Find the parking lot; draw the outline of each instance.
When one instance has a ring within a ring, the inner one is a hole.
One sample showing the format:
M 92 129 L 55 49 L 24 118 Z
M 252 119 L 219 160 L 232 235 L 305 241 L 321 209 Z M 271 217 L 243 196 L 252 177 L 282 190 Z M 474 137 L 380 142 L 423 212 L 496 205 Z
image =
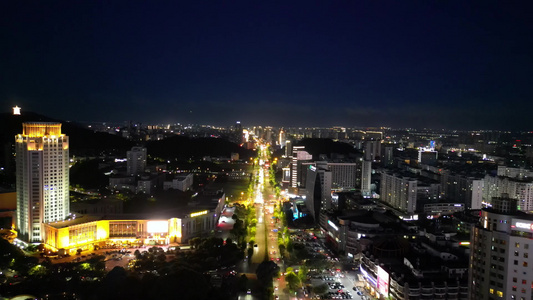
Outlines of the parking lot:
M 321 295 L 316 295 L 314 299 L 354 299 L 358 300 L 363 299 L 372 299 L 365 295 L 363 287 L 363 283 L 358 280 L 358 270 L 351 269 L 343 268 L 343 262 L 336 257 L 323 243 L 322 239 L 316 236 L 313 232 L 307 231 L 297 231 L 291 233 L 291 239 L 296 243 L 300 243 L 304 245 L 309 253 L 313 253 L 313 257 L 321 257 L 330 262 L 332 267 L 321 272 L 311 270 L 309 274 L 311 277 L 311 285 L 315 287 L 317 286 L 326 285 L 328 288 L 325 294 Z
M 84 252 L 79 255 L 59 256 L 50 258 L 51 262 L 55 264 L 57 263 L 80 262 L 88 260 L 95 256 L 104 256 L 105 266 L 105 270 L 109 271 L 118 266 L 120 267 L 127 268 L 130 261 L 135 258 L 134 253 L 137 249 L 142 253 L 148 251 L 152 246 L 142 246 L 135 248 L 109 249 L 101 249 L 88 252 Z M 170 246 L 158 246 L 159 251 L 166 253 Z M 167 255 L 167 259 L 173 258 L 173 255 Z M 45 260 L 42 257 L 41 260 Z

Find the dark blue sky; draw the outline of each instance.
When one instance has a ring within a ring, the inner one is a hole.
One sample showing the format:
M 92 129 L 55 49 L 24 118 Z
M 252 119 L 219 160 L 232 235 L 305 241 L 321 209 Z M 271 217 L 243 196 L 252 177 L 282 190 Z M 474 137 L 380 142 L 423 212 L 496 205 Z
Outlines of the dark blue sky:
M 176 122 L 227 125 L 239 120 L 246 126 L 252 124 L 294 126 L 378 126 L 471 129 L 533 129 L 533 6 L 525 2 L 465 1 L 244 1 L 93 1 L 3 1 L 0 5 L 0 98 L 6 112 L 13 104 L 53 117 L 77 121 L 109 121 Z

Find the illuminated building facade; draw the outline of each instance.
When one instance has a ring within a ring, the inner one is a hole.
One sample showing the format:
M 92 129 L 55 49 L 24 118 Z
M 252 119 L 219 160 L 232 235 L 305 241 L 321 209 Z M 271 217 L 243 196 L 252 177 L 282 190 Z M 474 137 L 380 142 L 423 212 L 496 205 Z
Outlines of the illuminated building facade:
M 93 216 L 82 216 L 72 220 L 44 224 L 44 243 L 54 250 L 73 254 L 77 249 L 92 250 L 96 247 L 115 246 L 124 247 L 146 245 L 167 245 L 171 243 L 187 243 L 189 239 L 203 234 L 207 234 L 215 228 L 218 217 L 216 210 L 198 210 L 176 217 L 165 219 L 130 218 L 126 215 L 113 217 Z
M 43 238 L 42 224 L 64 220 L 69 214 L 69 146 L 68 137 L 61 133 L 61 123 L 54 123 L 42 122 L 40 123 L 23 123 L 23 133 L 15 136 L 16 146 L 17 214 L 16 226 L 21 239 L 31 242 L 40 242 Z
M 533 247 L 533 217 L 529 214 L 517 211 L 517 199 L 494 198 L 492 208 L 482 209 L 480 223 L 471 230 L 471 249 L 469 275 L 469 285 L 470 299 L 531 299 L 533 295 L 533 280 L 531 274 L 531 267 L 533 263 L 533 255 L 531 251 Z
M 217 192 L 211 195 L 200 195 L 196 197 L 197 201 L 191 202 L 188 206 L 167 210 L 156 215 L 128 215 L 124 214 L 114 215 L 75 215 L 75 218 L 67 221 L 44 224 L 44 242 L 51 250 L 69 253 L 73 253 L 78 249 L 91 250 L 97 247 L 115 246 L 124 247 L 146 245 L 167 245 L 172 243 L 185 244 L 193 237 L 206 236 L 216 228 L 217 222 L 225 205 L 225 193 Z

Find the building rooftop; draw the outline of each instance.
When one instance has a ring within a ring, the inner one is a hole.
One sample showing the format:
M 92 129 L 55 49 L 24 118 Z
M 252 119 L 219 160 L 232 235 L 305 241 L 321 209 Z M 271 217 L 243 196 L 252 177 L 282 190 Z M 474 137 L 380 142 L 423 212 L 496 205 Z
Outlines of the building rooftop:
M 55 222 L 49 223 L 46 224 L 50 226 L 58 229 L 90 222 L 101 220 L 103 219 L 103 216 L 86 215 L 76 214 L 76 217 L 72 219 L 64 221 L 59 221 Z
M 174 218 L 183 218 L 187 217 L 192 213 L 208 210 L 206 211 L 214 210 L 218 204 L 218 202 L 210 201 L 198 201 L 193 203 L 193 205 L 183 206 L 171 209 L 166 209 L 161 211 L 157 211 L 144 213 L 122 214 L 92 215 L 87 215 L 75 214 L 76 217 L 70 220 L 59 222 L 55 222 L 46 224 L 57 229 L 101 220 L 158 220 Z M 212 197 L 208 199 L 214 198 Z

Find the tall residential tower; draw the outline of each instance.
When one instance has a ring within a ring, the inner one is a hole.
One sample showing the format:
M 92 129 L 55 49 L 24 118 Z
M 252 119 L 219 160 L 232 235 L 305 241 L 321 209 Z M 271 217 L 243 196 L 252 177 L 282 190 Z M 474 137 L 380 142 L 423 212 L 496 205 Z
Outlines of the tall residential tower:
M 69 146 L 68 137 L 61 133 L 61 123 L 39 122 L 41 123 L 23 123 L 23 133 L 15 136 L 16 144 L 17 218 L 16 225 L 21 239 L 31 242 L 42 242 L 42 223 L 49 223 L 57 221 L 62 221 L 69 215 Z
M 127 151 L 127 171 L 128 175 L 133 176 L 139 175 L 145 172 L 146 167 L 147 163 L 147 149 L 143 147 L 132 147 L 131 151 Z
M 483 209 L 480 215 L 479 224 L 474 227 L 471 232 L 470 247 L 469 290 L 471 300 L 483 299 L 484 300 L 510 299 L 523 300 L 533 298 L 533 279 L 532 274 L 533 256 L 532 252 L 533 246 L 533 215 L 526 213 L 517 210 L 517 200 L 503 197 L 494 197 L 492 201 L 492 207 Z

